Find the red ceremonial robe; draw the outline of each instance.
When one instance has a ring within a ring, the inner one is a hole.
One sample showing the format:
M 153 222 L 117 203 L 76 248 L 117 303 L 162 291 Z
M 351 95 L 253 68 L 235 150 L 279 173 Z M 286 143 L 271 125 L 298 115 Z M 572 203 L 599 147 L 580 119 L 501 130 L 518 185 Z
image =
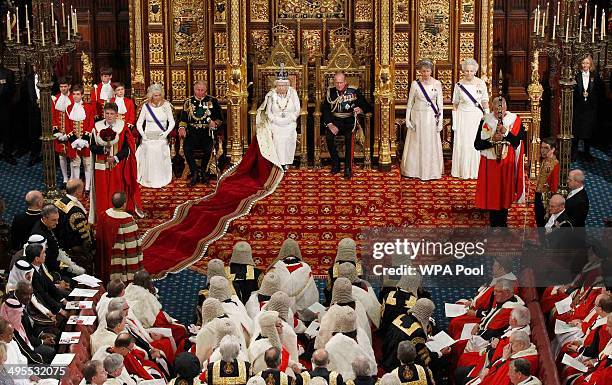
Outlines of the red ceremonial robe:
M 118 114 L 118 118 L 122 120 L 126 123 L 127 127 L 134 136 L 139 133 L 135 130 L 136 118 L 136 108 L 133 100 L 129 98 L 125 97 L 123 98 L 126 109 L 125 114 Z M 110 102 L 115 102 L 116 98 L 114 97 L 110 99 Z
M 154 327 L 167 328 L 172 331 L 172 335 L 175 341 L 177 347 L 177 351 L 183 351 L 187 336 L 186 330 L 184 326 L 180 324 L 175 323 L 169 320 L 165 312 L 162 309 L 158 314 L 153 325 Z
M 480 209 L 493 210 L 508 209 L 514 202 L 524 200 L 524 180 L 523 159 L 524 153 L 522 140 L 517 149 L 511 145 L 507 145 L 501 160 L 497 162 L 493 147 L 481 151 L 475 199 L 475 206 Z M 492 112 L 486 115 L 483 120 L 480 139 L 485 140 L 492 138 L 496 130 L 498 119 Z M 519 136 L 521 132 L 521 120 L 519 116 L 508 111 L 503 119 L 503 124 L 512 135 Z
M 95 109 L 95 113 L 97 118 L 103 118 L 104 115 L 103 110 L 106 100 L 102 99 L 100 95 L 102 88 L 102 81 L 94 86 L 94 91 L 91 95 L 91 102 Z M 113 89 L 115 88 L 112 82 L 108 81 Z M 110 97 L 109 100 L 110 102 Z
M 134 138 L 125 127 L 125 123 L 118 119 L 113 126 L 116 136 L 114 140 L 107 142 L 103 141 L 99 133 L 108 126 L 106 122 L 103 120 L 96 123 L 93 130 L 90 147 L 94 153 L 93 165 L 94 171 L 90 199 L 90 222 L 95 223 L 96 219 L 107 209 L 112 207 L 112 194 L 119 191 L 125 192 L 127 196 L 127 211 L 133 215 L 142 208 L 139 185 L 137 181 L 137 171 Z M 116 156 L 123 148 L 125 142 L 129 150 L 126 157 L 111 168 L 106 162 L 107 154 L 97 153 L 94 149 L 94 145 L 109 151 L 111 156 Z
M 125 282 L 131 281 L 135 272 L 142 268 L 142 251 L 140 247 L 140 241 L 138 237 L 138 228 L 136 223 L 131 215 L 123 211 L 112 208 L 108 209 L 99 216 L 96 228 L 97 232 L 96 240 L 97 246 L 95 260 L 97 271 L 100 278 L 105 284 L 112 279 L 117 278 L 121 279 Z
M 77 139 L 83 139 L 89 142 L 91 133 L 94 126 L 93 114 L 94 114 L 92 105 L 89 103 L 83 103 L 83 107 L 85 111 L 86 117 L 84 121 L 80 122 L 73 121 L 69 117 L 74 105 L 74 103 L 67 107 L 65 114 L 66 128 L 67 126 L 66 133 L 69 137 L 68 144 L 69 149 L 68 156 L 71 160 L 77 156 L 88 157 L 91 153 L 89 147 L 85 147 L 79 150 L 76 150 L 71 147 L 70 143 Z
M 145 380 L 150 380 L 154 379 L 152 375 L 147 371 L 147 368 L 151 368 L 155 370 L 163 377 L 163 372 L 155 362 L 146 359 L 144 352 L 137 349 L 132 349 L 124 358 L 124 365 L 129 374 L 137 375 L 139 377 Z
M 59 93 L 52 99 L 52 133 L 54 134 L 60 132 L 64 134 L 68 134 L 67 125 L 67 115 L 64 114 L 65 111 L 61 111 L 56 109 L 56 104 L 61 94 Z M 61 155 L 66 156 L 68 155 L 70 150 L 72 150 L 68 141 L 60 142 L 56 137 L 54 140 L 54 148 L 55 152 Z M 72 94 L 68 95 L 70 103 L 69 107 L 74 103 Z
M 514 359 L 519 358 L 523 358 L 529 361 L 531 366 L 531 375 L 537 375 L 539 364 L 539 359 L 537 351 L 533 344 L 525 350 L 516 353 L 511 356 L 509 360 L 500 359 L 492 364 L 487 375 L 482 379 L 481 385 L 511 385 L 511 383 L 508 375 L 510 362 Z
M 553 314 L 550 321 L 554 324 L 555 320 L 558 319 L 567 322 L 578 319 L 583 321 L 594 307 L 597 296 L 602 293 L 602 288 L 588 287 L 589 288 L 583 289 L 574 296 L 573 303 L 574 308 L 570 311 L 560 315 L 556 313 L 556 309 L 553 309 Z

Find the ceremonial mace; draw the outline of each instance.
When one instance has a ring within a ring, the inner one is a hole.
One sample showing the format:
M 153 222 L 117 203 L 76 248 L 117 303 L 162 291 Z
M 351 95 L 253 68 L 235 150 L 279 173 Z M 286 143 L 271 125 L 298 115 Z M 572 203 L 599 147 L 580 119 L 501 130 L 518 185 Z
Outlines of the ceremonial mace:
M 503 110 L 502 112 L 503 102 L 502 90 L 503 84 L 503 76 L 501 68 L 499 72 L 498 83 L 498 101 L 497 110 L 498 126 L 501 126 L 503 131 L 505 131 L 505 127 L 503 125 Z M 498 141 L 492 141 L 497 162 L 501 162 L 505 146 L 509 143 L 503 139 Z M 503 134 L 506 132 L 502 132 L 502 136 Z M 497 128 L 496 131 L 497 134 Z

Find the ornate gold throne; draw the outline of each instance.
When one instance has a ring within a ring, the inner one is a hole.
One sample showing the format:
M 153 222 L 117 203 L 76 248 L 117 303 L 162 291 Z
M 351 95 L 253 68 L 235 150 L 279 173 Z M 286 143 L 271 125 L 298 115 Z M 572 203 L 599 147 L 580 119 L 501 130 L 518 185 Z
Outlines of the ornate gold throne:
M 358 88 L 362 91 L 367 102 L 372 108 L 372 101 L 370 87 L 370 65 L 359 65 L 355 59 L 355 55 L 349 47 L 350 30 L 344 27 L 331 31 L 331 41 L 335 41 L 325 65 L 321 65 L 321 55 L 316 58 L 315 82 L 316 86 L 316 102 L 314 116 L 314 158 L 315 168 L 321 167 L 321 160 L 330 158 L 325 136 L 321 134 L 321 119 L 322 113 L 321 106 L 326 96 L 327 89 L 334 85 L 334 75 L 339 71 L 344 72 L 349 86 Z M 372 113 L 368 111 L 359 121 L 363 128 L 364 140 L 360 144 L 356 139 L 354 157 L 363 160 L 364 169 L 370 169 L 372 153 L 371 146 L 371 130 L 370 125 Z M 339 157 L 344 157 L 344 140 L 342 136 L 337 136 Z
M 284 36 L 289 33 L 288 27 L 282 25 L 273 26 L 273 34 L 275 37 L 275 43 L 264 63 L 259 65 L 257 59 L 253 60 L 253 71 L 254 95 L 249 113 L 250 127 L 254 135 L 256 128 L 256 119 L 257 109 L 262 102 L 268 91 L 274 87 L 274 84 L 282 63 L 289 79 L 291 86 L 295 88 L 300 99 L 301 107 L 300 117 L 298 123 L 298 130 L 295 157 L 300 160 L 300 169 L 308 168 L 307 136 L 308 74 L 307 65 L 307 61 L 301 61 L 294 58 L 286 46 Z

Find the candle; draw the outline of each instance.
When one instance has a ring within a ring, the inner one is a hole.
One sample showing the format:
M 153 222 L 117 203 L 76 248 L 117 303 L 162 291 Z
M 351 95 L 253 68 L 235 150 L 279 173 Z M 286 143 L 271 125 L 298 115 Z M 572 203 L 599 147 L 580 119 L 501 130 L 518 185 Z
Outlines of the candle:
M 594 36 L 595 38 L 596 21 L 595 16 L 593 17 L 592 30 L 592 42 L 593 44 L 595 39 Z
M 604 32 L 606 28 L 605 17 L 605 10 L 602 11 L 600 30 L 600 40 L 603 40 L 604 38 Z
M 41 21 L 40 23 L 41 37 L 42 46 L 45 46 L 45 41 L 44 26 L 44 22 Z
M 541 37 L 544 37 L 546 21 L 546 12 L 544 12 L 543 15 L 542 20 L 541 33 Z
M 585 28 L 587 25 L 588 6 L 588 3 L 585 3 L 584 16 L 584 20 L 583 22 Z
M 59 45 L 58 27 L 57 21 L 54 21 L 54 25 L 55 43 L 57 45 Z
M 546 9 L 545 14 L 548 15 L 550 14 L 549 9 L 549 2 L 547 1 L 546 5 Z
M 580 24 L 579 27 L 579 33 L 578 42 L 581 43 L 582 41 L 582 24 Z
M 51 17 L 51 22 L 53 25 L 54 21 L 54 6 L 53 2 L 50 3 Z
M 557 19 L 556 14 L 553 19 L 553 27 L 552 38 L 553 42 L 555 40 L 556 32 Z
M 566 26 L 565 37 L 565 41 L 567 44 L 569 37 L 569 17 L 567 17 L 566 20 Z
M 27 44 L 30 45 L 31 43 L 31 34 L 30 30 L 29 17 L 27 9 L 27 3 L 26 6 L 26 10 L 25 14 L 26 20 L 27 38 Z
M 20 44 L 20 30 L 19 11 L 19 7 L 16 7 L 16 33 L 17 43 Z
M 560 1 L 557 1 L 557 9 L 556 18 L 558 24 L 560 21 Z
M 77 12 L 75 8 L 73 15 L 73 30 L 75 35 L 76 35 L 78 31 L 77 16 Z
M 70 18 L 68 18 L 67 21 L 67 40 L 71 40 L 70 22 Z
M 66 25 L 65 15 L 64 2 L 61 3 L 62 20 L 62 26 L 65 27 Z
M 9 41 L 12 40 L 11 36 L 10 19 L 11 21 L 10 15 L 10 11 L 7 11 L 6 21 L 7 29 L 7 38 Z
M 537 7 L 534 13 L 534 24 L 533 33 L 537 34 L 538 28 L 538 22 L 539 18 L 538 13 Z

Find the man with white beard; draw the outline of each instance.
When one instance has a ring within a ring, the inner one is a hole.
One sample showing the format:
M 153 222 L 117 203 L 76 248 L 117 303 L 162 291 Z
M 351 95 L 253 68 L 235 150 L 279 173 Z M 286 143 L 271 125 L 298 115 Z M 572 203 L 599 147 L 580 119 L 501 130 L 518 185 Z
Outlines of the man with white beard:
M 257 291 L 253 291 L 246 304 L 247 313 L 253 320 L 268 301 L 273 294 L 281 290 L 281 285 L 280 276 L 274 271 L 270 271 L 264 275 L 260 288 Z
M 355 373 L 353 372 L 352 363 L 356 357 L 363 355 L 369 360 L 369 374 L 374 376 L 377 372 L 377 366 L 373 350 L 370 341 L 361 328 L 357 328 L 355 311 L 348 307 L 342 307 L 340 312 L 337 316 L 334 329 L 333 337 L 326 343 L 325 348 L 329 355 L 329 370 L 335 371 L 342 375 L 343 379 L 348 380 L 356 379 Z
M 340 277 L 336 279 L 332 292 L 331 301 L 331 306 L 321 319 L 320 322 L 319 333 L 315 340 L 315 349 L 323 348 L 332 336 L 338 314 L 342 312 L 342 309 L 346 307 L 351 308 L 355 311 L 357 327 L 367 336 L 369 341 L 371 341 L 371 333 L 369 321 L 364 307 L 359 301 L 355 301 L 353 294 L 353 287 L 348 278 Z
M 298 243 L 294 240 L 288 237 L 282 244 L 278 257 L 272 264 L 272 268 L 280 277 L 282 288 L 281 290 L 288 294 L 292 301 L 291 309 L 298 314 L 301 319 L 311 319 L 314 315 L 307 309 L 312 305 L 319 300 L 319 294 L 313 277 L 311 268 L 307 263 L 303 262 L 301 252 Z
M 251 319 L 248 315 L 245 307 L 236 295 L 232 293 L 232 288 L 229 282 L 226 278 L 220 276 L 216 276 L 211 278 L 208 298 L 214 298 L 220 301 L 226 314 L 231 318 L 239 322 L 242 327 L 242 331 L 244 334 L 244 340 L 249 341 L 253 333 L 253 323 Z

